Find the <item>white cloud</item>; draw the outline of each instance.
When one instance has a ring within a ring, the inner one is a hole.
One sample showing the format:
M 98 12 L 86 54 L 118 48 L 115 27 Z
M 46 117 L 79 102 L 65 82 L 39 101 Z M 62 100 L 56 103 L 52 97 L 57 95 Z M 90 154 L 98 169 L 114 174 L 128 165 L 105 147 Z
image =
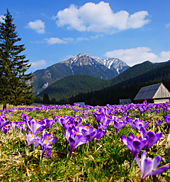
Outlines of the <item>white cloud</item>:
M 57 19 L 56 23 L 58 27 L 66 26 L 68 30 L 69 29 L 75 29 L 79 31 L 86 31 L 103 32 L 112 33 L 123 30 L 129 29 L 140 28 L 146 24 L 150 22 L 150 20 L 145 18 L 149 15 L 147 11 L 138 11 L 131 15 L 126 11 L 122 10 L 118 12 L 114 13 L 109 4 L 102 1 L 101 2 L 97 4 L 90 2 L 85 4 L 79 8 L 73 4 L 68 8 L 65 8 L 65 9 L 58 12 L 56 16 L 53 16 L 54 19 Z
M 170 27 L 170 23 L 168 24 L 166 24 L 166 28 L 169 28 Z
M 36 20 L 33 22 L 29 22 L 26 27 L 27 28 L 33 29 L 34 30 L 38 33 L 42 34 L 45 33 L 45 23 L 41 20 Z
M 90 40 L 88 38 L 80 37 L 76 38 L 77 42 L 78 41 Z
M 56 37 L 53 37 L 51 38 L 46 39 L 47 43 L 51 45 L 52 44 L 65 44 L 68 42 L 66 41 Z
M 4 22 L 3 18 L 5 18 L 5 16 L 1 15 L 0 16 L 0 22 Z
M 99 34 L 97 35 L 89 37 L 92 39 L 96 39 L 100 37 L 103 37 L 103 34 Z
M 104 56 L 109 57 L 113 57 L 118 58 L 125 62 L 130 66 L 141 63 L 148 60 L 152 62 L 161 62 L 168 61 L 170 58 L 170 51 L 163 51 L 158 55 L 154 54 L 156 53 L 151 52 L 151 49 L 148 47 L 136 47 L 138 48 L 124 49 L 120 49 L 107 52 L 106 52 Z
M 45 60 L 41 60 L 39 61 L 33 62 L 29 62 L 31 63 L 31 67 L 35 68 L 39 68 L 45 65 L 46 65 L 46 61 Z

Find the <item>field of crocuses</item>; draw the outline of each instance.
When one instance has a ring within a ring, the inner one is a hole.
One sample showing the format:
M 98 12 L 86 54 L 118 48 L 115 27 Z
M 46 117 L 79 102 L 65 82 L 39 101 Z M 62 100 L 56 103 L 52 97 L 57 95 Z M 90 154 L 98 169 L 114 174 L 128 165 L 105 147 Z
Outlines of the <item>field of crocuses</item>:
M 77 182 L 82 181 L 95 181 L 99 182 L 112 181 L 166 181 L 170 181 L 170 135 L 169 131 L 170 125 L 170 103 L 154 104 L 143 103 L 143 104 L 132 104 L 126 105 L 88 106 L 90 105 L 83 106 L 76 104 L 74 106 L 68 105 L 44 106 L 12 107 L 8 109 L 0 110 L 0 166 L 0 181 L 73 181 Z

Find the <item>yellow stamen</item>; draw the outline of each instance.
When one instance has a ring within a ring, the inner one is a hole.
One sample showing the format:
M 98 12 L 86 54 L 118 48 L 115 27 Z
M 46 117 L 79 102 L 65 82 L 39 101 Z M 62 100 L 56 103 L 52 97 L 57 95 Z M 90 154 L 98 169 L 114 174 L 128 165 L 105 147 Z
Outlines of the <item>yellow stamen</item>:
M 86 129 L 90 128 L 88 127 L 90 126 L 86 126 Z
M 155 132 L 154 130 L 150 130 L 150 131 Z
M 46 139 L 45 144 L 48 144 L 48 140 L 47 141 Z
M 99 114 L 99 111 L 97 111 L 97 114 Z
M 137 134 L 137 138 L 138 140 L 141 136 L 138 132 Z
M 93 130 L 98 130 L 95 128 L 93 128 Z
M 50 136 L 47 136 L 46 139 L 47 140 L 51 138 Z
M 76 135 L 78 135 L 78 132 L 76 132 Z

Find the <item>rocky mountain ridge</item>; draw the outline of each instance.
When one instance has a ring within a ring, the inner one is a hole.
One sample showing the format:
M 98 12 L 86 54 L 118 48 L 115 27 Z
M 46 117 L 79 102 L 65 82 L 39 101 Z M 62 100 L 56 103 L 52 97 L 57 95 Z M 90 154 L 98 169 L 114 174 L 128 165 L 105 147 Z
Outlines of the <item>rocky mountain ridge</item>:
M 51 84 L 60 79 L 71 75 L 88 75 L 96 77 L 102 79 L 109 80 L 115 77 L 130 67 L 125 63 L 117 58 L 111 58 L 101 59 L 94 57 L 93 57 L 86 53 L 80 53 L 68 59 L 68 60 L 57 63 L 51 66 L 46 68 L 47 69 L 38 70 L 33 73 L 34 77 L 32 78 L 31 83 L 34 87 L 33 93 L 36 95 L 46 88 Z

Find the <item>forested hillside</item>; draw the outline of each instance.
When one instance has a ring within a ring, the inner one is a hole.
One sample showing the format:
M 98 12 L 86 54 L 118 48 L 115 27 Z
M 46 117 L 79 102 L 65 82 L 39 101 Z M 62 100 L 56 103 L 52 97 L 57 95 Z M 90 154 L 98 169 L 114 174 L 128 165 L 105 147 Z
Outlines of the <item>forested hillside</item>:
M 156 83 L 163 82 L 165 86 L 169 91 L 170 89 L 170 63 L 168 60 L 168 62 L 160 64 L 160 65 L 154 68 L 149 70 L 142 74 L 135 77 L 119 83 L 112 86 L 99 91 L 91 92 L 90 92 L 86 94 L 80 94 L 74 97 L 72 97 L 68 100 L 71 104 L 78 101 L 83 101 L 87 104 L 92 105 L 100 105 L 113 104 L 117 104 L 119 103 L 119 99 L 125 99 L 129 98 L 133 101 L 134 98 L 140 89 L 141 87 L 149 85 Z M 66 101 L 62 100 L 61 101 L 57 103 L 63 103 Z
M 42 99 L 44 94 L 45 93 L 49 95 L 50 100 L 53 100 L 53 102 L 58 101 L 56 100 L 66 99 L 72 96 L 74 96 L 80 93 L 86 93 L 90 91 L 100 90 L 109 86 L 110 86 L 110 81 L 108 80 L 104 80 L 90 76 L 84 75 L 72 75 L 74 76 L 69 76 L 62 79 L 54 83 L 41 92 L 38 96 L 40 96 L 40 99 Z
M 125 71 L 116 77 L 111 80 L 111 85 L 114 85 L 120 82 L 127 80 L 131 78 L 133 78 L 146 72 L 147 71 L 152 69 L 161 65 L 162 63 L 157 64 L 153 63 L 150 62 L 150 61 L 146 61 L 140 64 L 134 65 L 134 66 L 129 68 Z

